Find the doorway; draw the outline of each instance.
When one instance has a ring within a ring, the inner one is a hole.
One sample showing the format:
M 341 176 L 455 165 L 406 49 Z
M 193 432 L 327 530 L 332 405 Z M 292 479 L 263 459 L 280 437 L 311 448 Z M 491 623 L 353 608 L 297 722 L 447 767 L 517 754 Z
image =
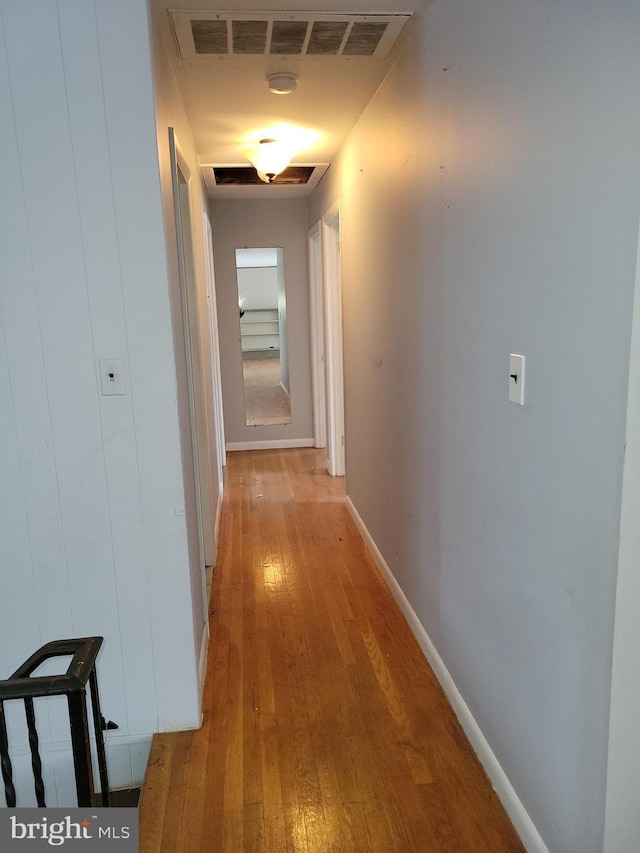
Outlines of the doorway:
M 313 387 L 315 447 L 326 447 L 326 465 L 328 473 L 333 476 L 342 476 L 345 472 L 345 428 L 344 403 L 341 250 L 340 227 L 340 208 L 337 202 L 308 233 L 311 318 L 312 376 Z

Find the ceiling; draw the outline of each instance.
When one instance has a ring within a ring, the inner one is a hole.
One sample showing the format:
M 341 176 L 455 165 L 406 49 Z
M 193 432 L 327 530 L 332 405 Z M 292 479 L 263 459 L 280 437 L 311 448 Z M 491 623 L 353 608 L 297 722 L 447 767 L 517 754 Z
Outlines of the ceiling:
M 287 2 L 219 0 L 151 0 L 155 21 L 167 46 L 192 130 L 206 185 L 211 196 L 233 198 L 274 198 L 308 194 L 334 156 L 395 60 L 411 26 L 411 20 L 398 22 L 399 34 L 384 59 L 368 56 L 287 55 L 273 52 L 283 48 L 273 47 L 271 54 L 250 55 L 196 54 L 188 12 L 203 13 L 192 17 L 215 20 L 217 16 L 211 13 L 231 13 L 234 20 L 253 19 L 293 20 L 322 18 L 331 12 L 352 17 L 366 15 L 368 21 L 378 21 L 380 15 L 409 15 L 421 5 L 418 1 L 385 0 L 349 0 L 345 5 L 318 12 L 318 2 L 291 0 Z M 243 149 L 263 138 L 279 138 L 293 133 L 297 150 L 291 164 L 321 165 L 307 185 L 297 186 L 258 185 L 245 187 L 216 185 L 211 166 L 249 166 Z M 266 77 L 282 70 L 297 75 L 297 90 L 287 95 L 270 94 Z M 176 31 L 181 39 L 180 49 Z

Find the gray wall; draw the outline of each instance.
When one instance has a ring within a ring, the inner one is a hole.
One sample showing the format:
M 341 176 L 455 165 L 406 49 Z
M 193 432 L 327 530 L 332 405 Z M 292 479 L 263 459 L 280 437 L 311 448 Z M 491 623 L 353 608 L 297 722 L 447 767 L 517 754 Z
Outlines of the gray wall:
M 210 207 L 212 225 L 220 339 L 226 442 L 231 445 L 244 442 L 271 441 L 313 444 L 309 324 L 309 306 L 307 252 L 307 200 L 267 201 L 212 201 Z M 235 261 L 235 248 L 283 247 L 287 316 L 288 353 L 292 422 L 285 425 L 247 426 L 245 421 L 238 302 Z
M 437 0 L 416 24 L 413 38 L 310 201 L 310 225 L 340 197 L 343 235 L 347 492 L 401 586 L 538 831 L 553 853 L 595 853 L 602 848 L 611 656 L 632 303 L 640 205 L 640 111 L 638 107 L 640 8 L 634 3 Z M 524 409 L 507 402 L 509 352 L 527 354 L 527 403 Z
M 121 726 L 107 738 L 113 787 L 141 783 L 151 732 L 198 725 L 200 712 L 194 639 L 189 557 L 168 276 L 156 152 L 152 70 L 145 0 L 0 0 L 0 103 L 5 139 L 0 166 L 0 628 L 0 671 L 5 677 L 43 642 L 71 636 L 104 635 L 98 666 L 103 712 Z M 41 732 L 49 804 L 75 802 L 68 720 L 59 706 Z M 100 394 L 98 360 L 121 359 L 126 394 L 108 397 Z M 30 762 L 26 737 L 11 710 L 10 723 L 18 779 L 29 778 Z M 30 782 L 19 805 L 28 805 L 33 794 Z

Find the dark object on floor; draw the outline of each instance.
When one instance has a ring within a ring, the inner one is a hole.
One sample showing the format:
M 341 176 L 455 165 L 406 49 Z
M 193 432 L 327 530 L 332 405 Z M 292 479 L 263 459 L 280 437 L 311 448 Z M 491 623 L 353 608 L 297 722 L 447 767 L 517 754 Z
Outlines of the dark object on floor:
M 137 788 L 129 788 L 110 791 L 110 803 L 111 807 L 122 807 L 137 808 L 138 806 L 141 790 L 138 786 Z

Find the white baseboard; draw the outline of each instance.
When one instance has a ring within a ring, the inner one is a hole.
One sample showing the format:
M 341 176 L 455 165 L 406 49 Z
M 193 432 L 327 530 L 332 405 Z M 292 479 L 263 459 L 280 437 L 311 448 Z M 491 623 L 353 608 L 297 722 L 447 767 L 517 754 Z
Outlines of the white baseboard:
M 303 438 L 301 439 L 280 439 L 257 441 L 235 442 L 228 442 L 226 446 L 227 451 L 261 450 L 268 449 L 282 449 L 291 448 L 314 447 L 314 438 Z
M 381 553 L 350 498 L 346 496 L 346 505 L 376 564 L 387 583 L 425 656 L 430 664 L 469 740 L 525 847 L 528 853 L 549 853 L 548 849 L 467 705 L 434 645 Z

